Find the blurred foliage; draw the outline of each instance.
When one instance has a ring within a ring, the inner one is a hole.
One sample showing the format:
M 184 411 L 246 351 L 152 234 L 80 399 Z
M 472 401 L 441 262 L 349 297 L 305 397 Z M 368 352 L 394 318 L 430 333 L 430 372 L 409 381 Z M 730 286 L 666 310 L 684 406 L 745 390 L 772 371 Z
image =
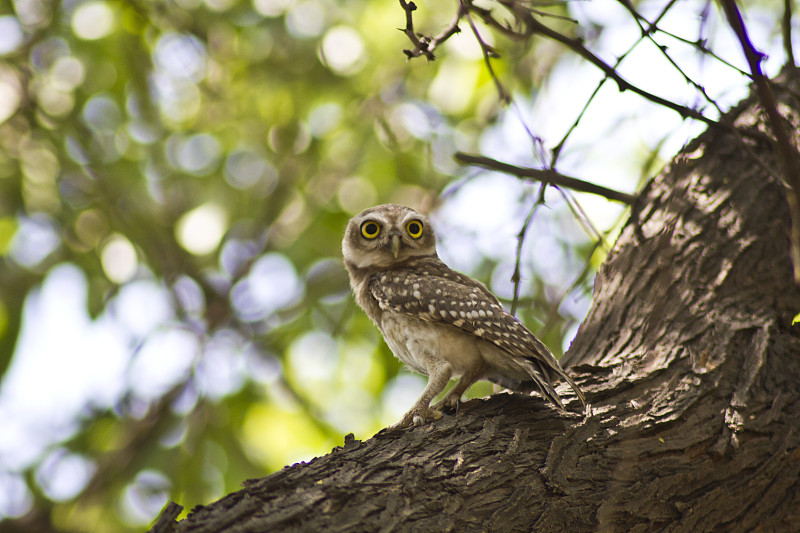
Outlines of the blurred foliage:
M 261 476 L 295 459 L 326 452 L 350 430 L 366 438 L 392 418 L 381 411 L 383 390 L 401 369 L 366 318 L 354 308 L 339 258 L 342 227 L 353 213 L 378 202 L 398 202 L 429 211 L 456 171 L 450 157 L 455 148 L 472 149 L 500 109 L 495 89 L 478 53 L 454 53 L 434 63 L 405 61 L 401 13 L 396 4 L 372 1 L 190 0 L 145 2 L 19 0 L 0 8 L 4 28 L 16 29 L 0 63 L 5 98 L 0 135 L 0 370 L 8 369 L 22 322 L 23 302 L 56 265 L 77 265 L 87 282 L 87 310 L 93 318 L 106 314 L 123 286 L 147 279 L 169 295 L 171 312 L 158 329 L 176 329 L 197 338 L 196 352 L 186 372 L 157 394 L 143 395 L 136 383 L 124 388 L 113 406 L 88 406 L 71 435 L 54 441 L 21 472 L 31 511 L 22 523 L 45 529 L 105 531 L 140 530 L 169 498 L 191 507 L 235 490 L 244 479 Z M 64 498 L 47 487 L 74 462 L 90 473 L 84 486 Z M 154 335 L 129 332 L 131 365 Z M 429 26 L 450 16 L 444 6 L 429 5 Z M 217 371 L 244 376 L 214 387 Z M 551 336 L 559 346 L 561 330 Z
M 351 215 L 375 203 L 396 202 L 429 212 L 440 204 L 443 189 L 454 195 L 462 172 L 451 159 L 455 149 L 477 151 L 482 135 L 499 121 L 503 109 L 479 48 L 468 31 L 455 36 L 437 51 L 437 61 L 405 60 L 404 14 L 397 3 L 371 0 L 15 0 L 0 0 L 0 377 L 12 366 L 26 301 L 44 291 L 45 280 L 59 273 L 85 280 L 86 311 L 95 321 L 112 320 L 126 349 L 126 377 L 111 400 L 88 401 L 65 433 L 45 437 L 42 452 L 15 466 L 0 460 L 0 486 L 17 494 L 2 510 L 31 531 L 140 531 L 170 498 L 190 509 L 237 489 L 242 481 L 327 451 L 352 430 L 358 439 L 369 437 L 406 408 L 421 382 L 404 374 L 368 319 L 355 308 L 339 258 L 342 230 Z M 570 281 L 555 289 L 525 265 L 519 315 L 557 351 L 585 310 L 559 306 L 572 293 L 584 295 L 603 250 L 588 238 L 566 235 L 555 242 L 569 263 Z M 504 41 L 505 60 L 493 66 L 511 93 L 531 94 L 546 79 L 564 50 L 534 38 L 523 42 Z M 490 283 L 510 279 L 511 271 L 494 255 L 472 258 L 470 273 Z M 427 2 L 416 30 L 433 34 L 452 19 L 452 4 Z M 539 188 L 527 186 L 509 207 L 523 220 Z M 161 312 L 133 296 L 149 290 L 166 301 Z M 71 472 L 85 481 L 61 492 L 54 487 Z M 503 37 L 477 22 L 485 39 L 494 43 Z M 569 15 L 565 3 L 544 8 L 554 15 Z M 575 26 L 554 18 L 552 25 L 569 34 Z M 486 384 L 477 384 L 473 396 L 492 392 Z

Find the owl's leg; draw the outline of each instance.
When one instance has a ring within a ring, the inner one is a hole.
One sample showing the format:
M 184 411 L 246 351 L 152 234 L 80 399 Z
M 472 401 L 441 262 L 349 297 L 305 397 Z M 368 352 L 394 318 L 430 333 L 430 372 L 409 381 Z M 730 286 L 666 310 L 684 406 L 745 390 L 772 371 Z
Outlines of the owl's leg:
M 452 375 L 452 367 L 446 363 L 432 369 L 430 372 L 428 382 L 422 394 L 411 409 L 396 423 L 386 428 L 392 430 L 404 428 L 413 425 L 418 426 L 430 420 L 435 420 L 441 418 L 442 414 L 438 409 L 434 408 L 429 405 L 433 398 L 437 396 L 445 387 L 449 381 Z
M 463 374 L 454 386 L 445 397 L 434 405 L 435 408 L 443 408 L 457 409 L 460 402 L 461 397 L 468 388 L 474 383 L 481 378 L 484 372 L 485 366 L 481 360 L 481 363 L 472 366 Z

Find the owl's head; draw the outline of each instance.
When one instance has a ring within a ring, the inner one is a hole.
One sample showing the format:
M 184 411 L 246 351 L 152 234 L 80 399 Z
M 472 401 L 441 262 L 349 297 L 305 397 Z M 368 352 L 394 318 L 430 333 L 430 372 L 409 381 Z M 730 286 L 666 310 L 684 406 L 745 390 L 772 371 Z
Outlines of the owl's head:
M 436 255 L 435 234 L 427 218 L 409 207 L 393 204 L 387 204 L 369 208 L 352 218 L 347 225 L 342 245 L 344 259 L 359 268 L 372 267 L 387 267 L 414 257 Z

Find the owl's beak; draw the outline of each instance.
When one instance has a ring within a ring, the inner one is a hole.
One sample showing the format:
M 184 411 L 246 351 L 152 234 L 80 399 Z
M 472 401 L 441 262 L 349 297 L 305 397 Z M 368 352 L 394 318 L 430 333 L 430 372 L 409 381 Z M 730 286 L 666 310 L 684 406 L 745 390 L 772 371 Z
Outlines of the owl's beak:
M 395 259 L 397 259 L 401 243 L 399 235 L 392 235 L 390 242 L 390 248 Z

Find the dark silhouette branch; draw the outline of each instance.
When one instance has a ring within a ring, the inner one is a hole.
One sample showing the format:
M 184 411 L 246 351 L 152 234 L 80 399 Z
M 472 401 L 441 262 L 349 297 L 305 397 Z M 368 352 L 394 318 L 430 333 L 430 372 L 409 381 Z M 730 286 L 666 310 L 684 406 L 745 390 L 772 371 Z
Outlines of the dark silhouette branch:
M 465 3 L 460 3 L 456 14 L 451 22 L 445 30 L 435 37 L 430 37 L 417 33 L 414 28 L 413 17 L 413 13 L 417 8 L 416 4 L 412 1 L 398 0 L 405 13 L 406 19 L 406 27 L 400 30 L 407 36 L 414 46 L 414 49 L 404 49 L 403 51 L 409 59 L 416 57 L 424 56 L 430 61 L 435 60 L 434 52 L 437 47 L 451 37 L 461 31 L 458 24 L 465 12 Z
M 477 166 L 484 168 L 514 175 L 523 178 L 528 178 L 548 184 L 602 196 L 610 200 L 621 202 L 630 205 L 636 201 L 637 196 L 614 190 L 562 174 L 552 169 L 537 169 L 517 166 L 506 163 L 484 156 L 463 153 L 458 151 L 454 156 L 455 160 L 461 164 Z
M 787 56 L 787 65 L 791 66 L 795 66 L 795 61 L 793 52 L 792 37 L 792 27 L 791 23 L 792 19 L 792 8 L 793 0 L 784 0 L 784 9 L 781 24 L 782 36 L 784 49 Z
M 421 39 L 414 29 L 413 16 L 413 12 L 418 8 L 414 2 L 407 2 L 404 0 L 399 0 L 401 7 L 404 9 L 406 18 L 406 27 L 402 30 L 412 43 L 415 46 L 413 50 L 404 50 L 404 53 L 410 58 L 425 55 L 430 60 L 434 59 L 433 53 L 429 48 L 429 42 L 423 35 Z
M 404 49 L 403 51 L 409 59 L 424 56 L 430 61 L 435 60 L 434 52 L 437 47 L 454 35 L 461 31 L 458 25 L 462 18 L 466 19 L 475 38 L 479 45 L 488 71 L 497 89 L 501 102 L 505 104 L 509 103 L 511 98 L 496 73 L 491 63 L 491 58 L 498 58 L 499 54 L 483 39 L 469 15 L 470 11 L 473 7 L 469 0 L 460 0 L 458 9 L 453 19 L 446 29 L 435 37 L 426 36 L 415 31 L 413 20 L 413 13 L 418 8 L 413 1 L 399 0 L 401 6 L 405 12 L 406 20 L 406 27 L 402 30 L 414 45 L 414 49 Z

